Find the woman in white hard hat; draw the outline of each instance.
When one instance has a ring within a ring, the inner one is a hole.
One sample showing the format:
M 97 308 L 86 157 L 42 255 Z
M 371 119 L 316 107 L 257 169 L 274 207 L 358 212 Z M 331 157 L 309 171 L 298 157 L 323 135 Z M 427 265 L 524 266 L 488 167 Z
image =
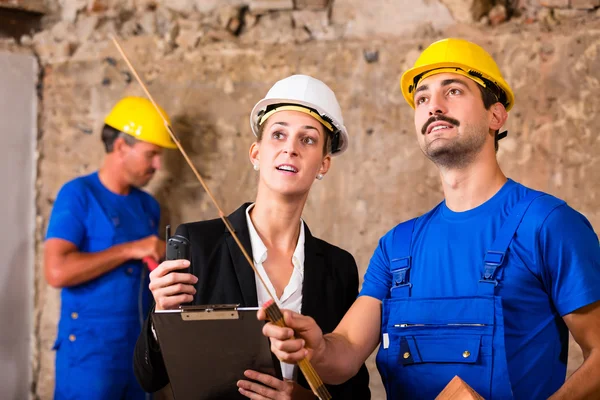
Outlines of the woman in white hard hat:
M 334 91 L 321 81 L 305 75 L 294 75 L 277 82 L 251 112 L 250 123 L 257 140 L 251 146 L 249 153 L 251 163 L 259 176 L 256 202 L 244 204 L 228 217 L 240 240 L 253 259 L 256 268 L 281 308 L 291 309 L 314 318 L 324 332 L 332 332 L 356 298 L 358 291 L 358 272 L 354 258 L 350 253 L 312 236 L 301 216 L 312 184 L 327 174 L 333 156 L 341 155 L 348 147 L 348 136 Z M 260 306 L 270 299 L 220 219 L 179 225 L 176 233 L 190 239 L 192 259 L 191 273 L 169 273 L 189 267 L 189 262 L 182 260 L 165 261 L 151 273 L 150 287 L 158 309 L 176 309 L 183 303 L 204 304 L 238 304 L 243 307 Z M 315 399 L 307 382 L 296 366 L 282 363 L 283 380 L 253 371 L 246 371 L 246 375 L 231 386 L 246 397 L 260 399 Z M 151 313 L 136 346 L 134 366 L 138 379 L 146 391 L 153 392 L 165 386 L 169 380 L 153 333 Z M 363 364 L 358 374 L 343 384 L 326 386 L 334 399 L 370 399 L 368 372 Z

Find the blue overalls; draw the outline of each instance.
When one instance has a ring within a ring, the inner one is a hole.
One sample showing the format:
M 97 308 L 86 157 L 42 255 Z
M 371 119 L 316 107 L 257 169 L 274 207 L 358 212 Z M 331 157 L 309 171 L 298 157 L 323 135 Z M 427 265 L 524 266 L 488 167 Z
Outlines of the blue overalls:
M 61 289 L 61 313 L 57 337 L 54 347 L 56 351 L 56 372 L 55 399 L 115 399 L 140 400 L 149 398 L 136 381 L 132 365 L 133 351 L 149 306 L 148 272 L 140 260 L 130 260 L 105 274 L 83 284 Z M 84 188 L 92 194 L 88 206 L 88 231 L 83 251 L 90 252 L 101 251 L 115 245 L 146 237 L 157 232 L 156 222 L 139 198 L 131 199 L 130 207 L 119 207 L 119 203 L 109 203 L 110 197 L 94 184 Z
M 450 298 L 411 298 L 410 270 L 412 266 L 411 243 L 416 218 L 398 226 L 389 258 L 393 280 L 389 297 L 383 300 L 382 319 L 382 342 L 376 360 L 389 399 L 434 399 L 456 374 L 487 400 L 513 398 L 505 352 L 504 324 L 502 301 L 496 289 L 503 276 L 503 268 L 510 267 L 510 259 L 507 255 L 507 250 L 523 217 L 533 200 L 544 193 L 533 191 L 517 203 L 498 233 L 490 249 L 486 252 L 477 294 Z

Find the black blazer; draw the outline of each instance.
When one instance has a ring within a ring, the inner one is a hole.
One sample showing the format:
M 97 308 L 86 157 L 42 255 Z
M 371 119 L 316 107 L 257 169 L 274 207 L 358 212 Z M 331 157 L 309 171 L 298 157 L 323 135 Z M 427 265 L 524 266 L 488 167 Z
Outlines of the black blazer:
M 189 238 L 191 245 L 192 273 L 199 278 L 193 303 L 198 305 L 215 304 L 239 304 L 246 307 L 256 307 L 257 303 L 255 276 L 247 261 L 221 219 L 182 224 L 178 227 L 176 233 Z M 353 256 L 346 251 L 312 236 L 305 224 L 305 253 L 302 310 L 302 314 L 312 316 L 325 334 L 332 332 L 353 303 L 358 293 L 358 270 Z M 161 353 L 153 338 L 150 329 L 151 311 L 136 344 L 134 355 L 134 369 L 138 382 L 146 392 L 155 392 L 167 385 L 169 381 Z M 342 385 L 326 385 L 334 399 L 370 399 L 369 376 L 364 363 L 357 375 Z M 250 237 L 246 221 L 246 208 L 251 204 L 247 202 L 228 217 L 231 224 L 248 253 L 252 258 Z M 298 373 L 298 383 L 308 389 L 310 388 L 302 373 Z

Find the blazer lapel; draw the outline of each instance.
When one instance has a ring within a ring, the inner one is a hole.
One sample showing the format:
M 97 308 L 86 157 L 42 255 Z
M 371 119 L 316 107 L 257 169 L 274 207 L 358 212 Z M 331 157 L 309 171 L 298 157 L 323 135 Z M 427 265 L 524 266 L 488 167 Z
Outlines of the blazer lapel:
M 302 291 L 303 295 L 302 302 L 302 315 L 312 315 L 314 319 L 318 319 L 317 314 L 319 314 L 323 308 L 318 301 L 320 292 L 322 296 L 322 285 L 324 281 L 326 267 L 322 251 L 317 241 L 312 235 L 305 223 L 305 252 L 304 275 Z
M 232 235 L 228 235 L 226 240 L 230 253 L 244 302 L 244 306 L 250 307 L 258 305 L 255 276 L 254 272 Z M 236 234 L 246 251 L 252 260 L 252 251 L 249 233 L 246 220 L 246 209 L 251 203 L 245 203 L 228 217 L 228 219 Z

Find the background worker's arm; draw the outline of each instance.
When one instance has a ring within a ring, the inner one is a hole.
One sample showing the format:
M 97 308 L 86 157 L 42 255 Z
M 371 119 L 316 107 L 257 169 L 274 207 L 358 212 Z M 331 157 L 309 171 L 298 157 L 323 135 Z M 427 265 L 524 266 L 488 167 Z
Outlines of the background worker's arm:
M 164 255 L 165 243 L 156 236 L 152 235 L 140 240 L 116 245 L 102 251 L 90 253 L 80 252 L 76 244 L 64 239 L 56 238 L 51 238 L 46 241 L 44 247 L 44 269 L 46 280 L 51 286 L 59 288 L 78 285 L 96 278 L 108 272 L 127 261 L 133 259 L 141 259 L 147 256 L 160 260 Z
M 323 336 L 322 331 L 312 318 L 288 311 L 284 311 L 285 320 L 288 328 L 281 328 L 270 323 L 266 324 L 263 330 L 264 334 L 271 338 L 271 350 L 282 362 L 295 363 L 308 356 L 323 381 L 329 384 L 341 384 L 354 376 L 379 343 L 381 316 L 381 301 L 368 296 L 360 296 L 346 314 L 334 332 Z M 259 319 L 266 319 L 264 311 L 259 310 Z M 296 339 L 290 340 L 291 335 L 295 335 Z
M 54 203 L 48 226 L 47 235 L 44 248 L 44 271 L 47 282 L 52 286 L 59 288 L 81 284 L 105 274 L 128 260 L 139 259 L 149 256 L 159 260 L 163 257 L 165 250 L 165 243 L 156 236 L 152 235 L 140 240 L 119 244 L 98 252 L 81 252 L 91 233 L 97 235 L 102 232 L 91 232 L 88 226 L 90 214 L 94 212 L 93 208 L 89 206 L 89 187 L 81 180 L 75 180 L 67 183 L 60 190 Z M 160 216 L 156 215 L 157 223 Z

